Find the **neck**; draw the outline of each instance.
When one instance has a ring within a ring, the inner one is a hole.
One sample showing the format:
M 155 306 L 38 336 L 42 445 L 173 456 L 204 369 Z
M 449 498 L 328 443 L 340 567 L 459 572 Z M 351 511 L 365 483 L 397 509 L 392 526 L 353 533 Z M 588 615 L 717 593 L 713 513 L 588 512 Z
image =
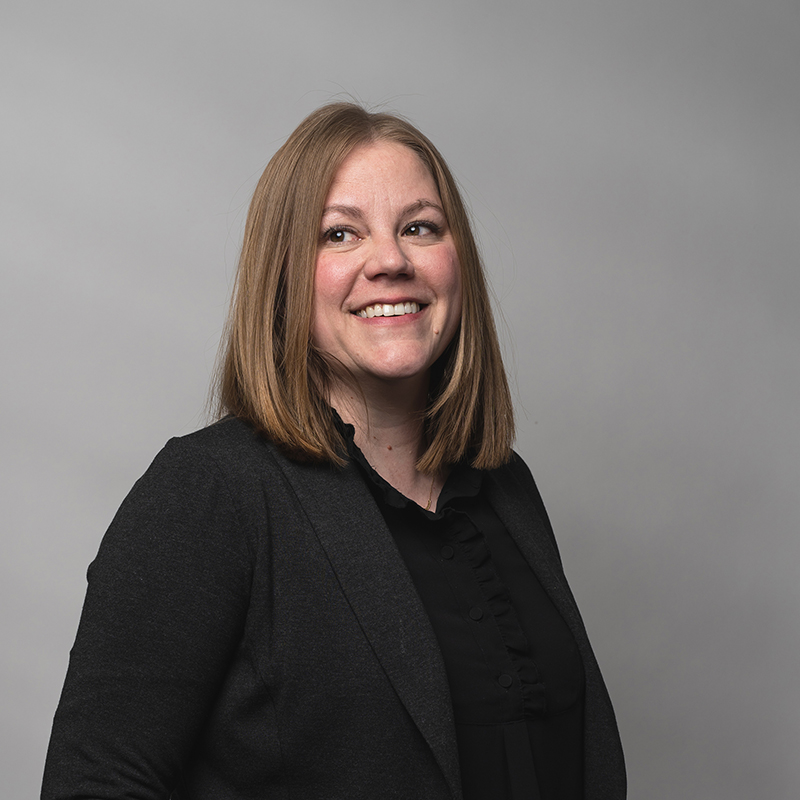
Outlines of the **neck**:
M 396 383 L 386 387 L 361 386 L 362 393 L 340 384 L 333 387 L 329 400 L 343 421 L 355 427 L 355 442 L 373 468 L 388 482 L 407 497 L 423 507 L 434 505 L 443 481 L 443 475 L 425 475 L 416 469 L 416 463 L 425 450 L 423 414 L 427 400 L 428 383 L 427 379 L 403 386 Z

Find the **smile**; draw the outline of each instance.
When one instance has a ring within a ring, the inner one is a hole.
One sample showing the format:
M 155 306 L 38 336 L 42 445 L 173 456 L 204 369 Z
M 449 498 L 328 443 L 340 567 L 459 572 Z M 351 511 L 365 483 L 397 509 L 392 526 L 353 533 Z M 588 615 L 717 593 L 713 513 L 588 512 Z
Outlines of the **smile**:
M 378 303 L 355 312 L 357 316 L 364 318 L 380 317 L 399 316 L 416 313 L 420 310 L 421 306 L 415 301 L 393 304 L 384 304 Z

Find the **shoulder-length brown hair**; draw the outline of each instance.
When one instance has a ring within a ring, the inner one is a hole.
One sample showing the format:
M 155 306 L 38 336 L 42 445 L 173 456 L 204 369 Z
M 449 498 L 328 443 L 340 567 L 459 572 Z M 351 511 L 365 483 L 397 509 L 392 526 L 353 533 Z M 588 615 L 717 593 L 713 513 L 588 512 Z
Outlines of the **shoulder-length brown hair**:
M 460 194 L 445 161 L 430 141 L 412 125 L 396 115 L 369 112 L 353 103 L 335 103 L 321 107 L 304 120 L 272 158 L 259 181 L 249 209 L 231 309 L 216 381 L 217 412 L 245 419 L 294 459 L 342 464 L 343 443 L 327 401 L 328 389 L 337 369 L 311 342 L 311 313 L 314 274 L 323 204 L 338 168 L 354 147 L 378 141 L 391 141 L 408 147 L 417 154 L 435 181 L 454 240 L 462 275 L 463 307 L 460 328 L 434 368 L 425 423 L 427 448 L 416 466 L 429 474 L 467 458 L 479 469 L 498 467 L 510 458 L 514 432 L 513 410 L 480 258 Z

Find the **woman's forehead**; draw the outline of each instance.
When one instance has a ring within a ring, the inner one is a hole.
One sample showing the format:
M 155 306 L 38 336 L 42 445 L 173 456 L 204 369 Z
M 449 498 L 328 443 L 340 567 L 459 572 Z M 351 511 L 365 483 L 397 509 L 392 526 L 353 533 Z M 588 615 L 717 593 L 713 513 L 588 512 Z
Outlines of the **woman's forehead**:
M 334 174 L 325 202 L 326 208 L 335 205 L 349 205 L 348 199 L 365 201 L 383 196 L 404 197 L 407 202 L 433 203 L 440 205 L 439 193 L 434 180 L 427 166 L 415 151 L 404 145 L 391 141 L 383 140 L 358 146 L 349 153 Z

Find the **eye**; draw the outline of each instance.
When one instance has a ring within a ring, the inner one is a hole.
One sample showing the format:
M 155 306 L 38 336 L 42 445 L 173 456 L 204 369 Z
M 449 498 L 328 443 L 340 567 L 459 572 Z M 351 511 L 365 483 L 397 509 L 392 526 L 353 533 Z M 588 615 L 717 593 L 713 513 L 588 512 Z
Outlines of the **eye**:
M 347 228 L 337 227 L 333 227 L 328 229 L 323 233 L 321 238 L 323 243 L 338 244 L 346 244 L 354 241 L 358 238 L 354 231 Z
M 416 221 L 410 224 L 404 229 L 404 236 L 419 237 L 435 235 L 440 232 L 439 226 L 431 222 Z

